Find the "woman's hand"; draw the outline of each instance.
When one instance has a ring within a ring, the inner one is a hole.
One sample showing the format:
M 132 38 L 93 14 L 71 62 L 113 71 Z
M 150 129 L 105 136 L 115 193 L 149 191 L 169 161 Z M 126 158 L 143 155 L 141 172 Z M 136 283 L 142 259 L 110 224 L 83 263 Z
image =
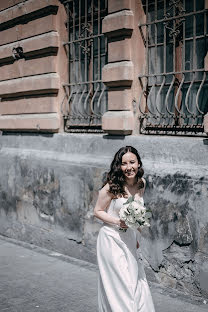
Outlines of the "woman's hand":
M 128 227 L 125 223 L 124 221 L 120 220 L 120 225 L 119 223 L 120 228 L 125 229 L 129 228 Z

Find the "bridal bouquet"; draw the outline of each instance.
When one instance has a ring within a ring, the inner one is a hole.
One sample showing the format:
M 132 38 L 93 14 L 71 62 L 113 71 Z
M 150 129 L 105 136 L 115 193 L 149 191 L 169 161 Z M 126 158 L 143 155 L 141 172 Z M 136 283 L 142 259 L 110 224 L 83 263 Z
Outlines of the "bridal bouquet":
M 147 210 L 142 201 L 135 199 L 134 196 L 130 196 L 126 202 L 124 203 L 122 208 L 120 209 L 119 214 L 120 219 L 125 222 L 126 225 L 131 228 L 136 230 L 140 227 L 144 227 L 145 226 L 149 227 L 150 225 L 150 219 L 152 215 L 150 210 Z M 120 230 L 125 232 L 127 230 L 125 229 L 120 228 Z

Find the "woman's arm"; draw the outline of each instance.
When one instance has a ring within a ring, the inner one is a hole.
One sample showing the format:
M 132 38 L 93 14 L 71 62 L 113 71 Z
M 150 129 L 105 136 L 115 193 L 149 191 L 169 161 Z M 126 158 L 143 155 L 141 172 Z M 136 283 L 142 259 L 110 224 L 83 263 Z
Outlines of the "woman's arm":
M 107 183 L 99 192 L 98 198 L 94 209 L 94 216 L 106 223 L 114 225 L 119 225 L 120 227 L 120 220 L 119 218 L 115 218 L 107 214 L 106 210 L 110 204 L 110 203 L 113 198 L 113 196 L 108 192 L 109 190 L 109 186 Z

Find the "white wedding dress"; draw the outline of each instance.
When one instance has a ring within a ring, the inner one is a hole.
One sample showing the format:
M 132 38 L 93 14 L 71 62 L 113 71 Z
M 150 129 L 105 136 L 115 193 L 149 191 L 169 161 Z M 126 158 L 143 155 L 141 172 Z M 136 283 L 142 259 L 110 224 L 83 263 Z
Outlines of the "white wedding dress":
M 100 230 L 97 241 L 97 256 L 99 269 L 98 290 L 98 304 L 99 312 L 155 312 L 154 306 L 142 263 L 138 258 L 136 245 L 137 239 L 137 233 L 131 229 L 129 229 L 125 232 L 121 232 L 118 227 L 104 223 L 104 224 Z M 111 216 L 119 218 L 119 211 L 123 204 L 128 199 L 124 198 L 112 199 L 107 212 Z

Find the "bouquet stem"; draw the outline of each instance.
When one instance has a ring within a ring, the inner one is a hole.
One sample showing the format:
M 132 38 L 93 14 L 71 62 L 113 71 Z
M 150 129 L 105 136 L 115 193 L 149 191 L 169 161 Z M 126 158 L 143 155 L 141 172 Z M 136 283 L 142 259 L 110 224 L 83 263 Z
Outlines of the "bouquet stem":
M 119 231 L 124 232 L 128 231 L 126 230 L 128 229 L 124 228 L 119 227 Z

